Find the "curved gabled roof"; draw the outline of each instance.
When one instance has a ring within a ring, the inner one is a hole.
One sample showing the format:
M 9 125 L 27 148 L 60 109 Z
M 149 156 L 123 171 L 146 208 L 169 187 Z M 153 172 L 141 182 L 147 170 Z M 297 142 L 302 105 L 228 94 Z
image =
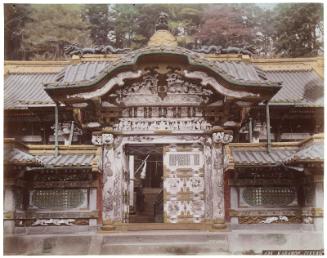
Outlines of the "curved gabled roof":
M 117 60 L 107 64 L 103 69 L 96 74 L 94 73 L 83 80 L 75 80 L 73 81 L 61 80 L 51 83 L 45 84 L 45 90 L 53 90 L 61 88 L 83 88 L 95 85 L 111 73 L 117 69 L 125 67 L 132 67 L 137 63 L 140 57 L 150 55 L 170 55 L 181 56 L 187 59 L 188 63 L 192 65 L 205 68 L 220 76 L 228 82 L 235 85 L 259 87 L 265 86 L 267 87 L 276 88 L 276 92 L 281 86 L 281 82 L 271 81 L 264 78 L 264 73 L 253 65 L 242 62 L 215 62 L 205 59 L 203 55 L 181 47 L 165 47 L 161 46 L 159 47 L 148 47 L 133 51 L 123 56 Z M 77 70 L 81 69 L 83 70 L 87 64 L 78 64 Z M 66 71 L 72 70 L 74 65 L 69 66 Z M 64 77 L 75 77 L 70 75 L 64 75 Z M 93 63 L 93 66 L 98 64 Z

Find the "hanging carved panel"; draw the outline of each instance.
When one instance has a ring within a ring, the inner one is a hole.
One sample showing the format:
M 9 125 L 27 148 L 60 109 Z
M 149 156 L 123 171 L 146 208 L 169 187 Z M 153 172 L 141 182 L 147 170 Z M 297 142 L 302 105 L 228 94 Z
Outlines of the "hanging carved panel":
M 181 71 L 181 68 L 176 68 L 166 67 L 162 68 L 154 67 L 146 68 L 141 78 L 131 84 L 126 84 L 110 93 L 107 97 L 107 101 L 115 105 L 133 106 L 144 105 L 169 105 L 167 104 L 176 105 L 193 105 L 208 104 L 214 93 L 213 91 L 207 87 L 200 84 L 195 84 L 190 80 L 185 78 Z M 161 71 L 163 68 L 164 72 Z
M 205 210 L 204 193 L 204 173 L 203 169 L 204 165 L 204 159 L 202 150 L 196 147 L 188 146 L 181 146 L 165 147 L 164 150 L 164 223 L 199 223 L 204 221 Z

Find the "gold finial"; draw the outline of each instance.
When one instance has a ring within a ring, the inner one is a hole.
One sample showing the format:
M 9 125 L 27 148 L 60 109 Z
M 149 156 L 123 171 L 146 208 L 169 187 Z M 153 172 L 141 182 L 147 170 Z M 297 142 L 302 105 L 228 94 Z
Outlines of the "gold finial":
M 148 46 L 164 46 L 177 47 L 177 41 L 176 39 L 169 30 L 168 23 L 168 14 L 161 12 L 159 15 L 158 21 L 156 25 L 156 31 L 150 39 L 148 43 Z

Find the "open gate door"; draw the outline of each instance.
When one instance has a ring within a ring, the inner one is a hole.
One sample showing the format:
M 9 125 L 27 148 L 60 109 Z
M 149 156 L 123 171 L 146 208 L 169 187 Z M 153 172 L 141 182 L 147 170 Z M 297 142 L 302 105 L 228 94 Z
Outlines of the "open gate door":
M 164 223 L 197 223 L 204 222 L 205 209 L 204 196 L 204 161 L 203 152 L 200 146 L 195 148 L 193 145 L 179 145 L 175 146 L 166 146 L 163 151 L 164 179 L 163 185 L 164 187 Z

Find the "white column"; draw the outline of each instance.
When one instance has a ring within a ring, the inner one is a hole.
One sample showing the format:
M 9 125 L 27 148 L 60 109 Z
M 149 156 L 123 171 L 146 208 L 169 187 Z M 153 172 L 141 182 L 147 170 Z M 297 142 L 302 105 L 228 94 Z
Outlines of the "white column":
M 323 211 L 324 206 L 324 202 L 323 175 L 314 175 L 314 208 L 322 209 Z M 323 217 L 314 217 L 314 223 L 316 230 L 321 231 L 323 231 Z
M 230 205 L 231 209 L 235 209 L 234 210 L 238 208 L 238 192 L 236 187 L 235 186 L 231 186 L 233 187 L 230 187 Z M 238 217 L 231 217 L 231 224 L 238 224 Z
M 13 186 L 5 186 L 4 193 L 4 233 L 9 234 L 15 233 L 14 232 L 15 224 L 13 219 L 13 215 L 15 211 L 15 200 Z
M 134 208 L 134 156 L 130 155 L 129 158 L 129 165 L 130 181 L 130 185 L 129 192 L 130 190 L 129 199 L 129 203 L 130 207 Z

